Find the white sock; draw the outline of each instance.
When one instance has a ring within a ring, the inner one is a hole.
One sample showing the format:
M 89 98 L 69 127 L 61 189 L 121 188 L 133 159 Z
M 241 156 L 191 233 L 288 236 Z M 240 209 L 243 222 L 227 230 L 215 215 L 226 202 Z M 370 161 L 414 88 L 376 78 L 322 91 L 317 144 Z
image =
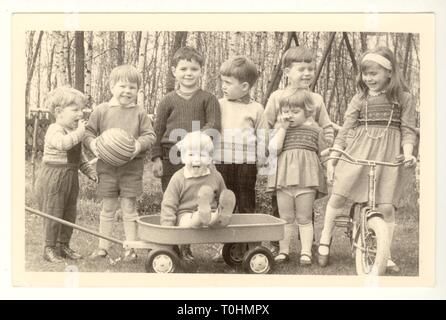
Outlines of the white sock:
M 127 241 L 135 241 L 136 239 L 137 228 L 137 224 L 136 221 L 125 221 L 123 222 L 125 237 Z
M 387 222 L 388 234 L 389 249 L 388 256 L 388 260 L 392 261 L 391 256 L 391 248 L 393 237 L 395 226 L 395 222 Z
M 339 208 L 333 208 L 329 205 L 328 204 L 326 210 L 325 214 L 324 225 L 321 235 L 320 242 L 318 243 L 329 245 L 331 240 L 333 228 L 334 228 L 334 219 L 343 212 L 343 207 Z M 319 249 L 319 253 L 325 255 L 329 253 L 329 248 L 324 246 L 320 246 Z
M 290 223 L 292 224 L 286 224 L 284 228 L 284 239 L 279 241 L 280 251 L 280 253 L 284 253 L 289 254 L 290 248 L 290 244 L 293 232 L 294 226 L 294 224 Z
M 99 229 L 99 233 L 100 233 L 106 236 L 111 236 L 113 231 L 114 221 L 115 220 L 103 219 L 100 218 Z M 107 240 L 100 238 L 99 241 L 99 248 L 107 250 L 109 250 L 111 243 Z
M 311 252 L 312 244 L 313 240 L 313 236 L 314 230 L 313 225 L 310 221 L 310 223 L 304 225 L 298 224 L 299 231 L 300 235 L 301 245 L 301 254 L 306 254 L 310 256 L 312 255 Z

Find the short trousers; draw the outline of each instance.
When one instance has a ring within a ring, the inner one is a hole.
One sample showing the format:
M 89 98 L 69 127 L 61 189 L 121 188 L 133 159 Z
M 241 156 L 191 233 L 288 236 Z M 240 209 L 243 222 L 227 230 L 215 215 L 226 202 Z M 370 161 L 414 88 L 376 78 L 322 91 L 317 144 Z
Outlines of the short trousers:
M 135 158 L 123 166 L 115 167 L 108 164 L 100 159 L 97 162 L 96 169 L 99 181 L 98 184 L 98 196 L 103 197 L 110 197 L 114 198 L 121 197 L 125 197 L 129 198 L 133 197 L 137 197 L 141 195 L 143 190 L 143 182 L 144 160 L 141 158 Z

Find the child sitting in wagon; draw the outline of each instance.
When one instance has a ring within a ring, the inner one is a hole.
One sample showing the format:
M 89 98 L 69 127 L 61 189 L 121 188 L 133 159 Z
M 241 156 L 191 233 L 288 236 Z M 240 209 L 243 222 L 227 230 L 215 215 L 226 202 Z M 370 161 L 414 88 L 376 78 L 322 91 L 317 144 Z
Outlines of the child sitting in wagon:
M 227 189 L 224 181 L 221 175 L 215 168 L 212 163 L 212 159 L 214 148 L 213 143 L 210 137 L 200 131 L 194 131 L 186 135 L 177 145 L 181 153 L 181 161 L 185 166 L 174 174 L 165 191 L 161 205 L 161 225 L 168 226 L 178 226 L 194 228 L 211 227 L 224 227 L 229 224 L 235 205 L 235 196 L 233 192 Z

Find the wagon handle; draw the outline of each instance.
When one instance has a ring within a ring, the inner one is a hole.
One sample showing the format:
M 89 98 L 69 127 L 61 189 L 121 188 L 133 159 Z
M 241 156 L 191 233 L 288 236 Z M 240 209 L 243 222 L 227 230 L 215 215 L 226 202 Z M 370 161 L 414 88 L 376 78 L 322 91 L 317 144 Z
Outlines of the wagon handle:
M 97 237 L 105 239 L 109 241 L 123 245 L 124 243 L 123 241 L 110 237 L 104 235 L 99 233 L 83 227 L 67 221 L 50 215 L 45 213 L 38 210 L 33 209 L 29 207 L 25 206 L 25 210 L 29 212 L 30 213 L 35 214 L 40 216 L 60 223 L 64 225 L 69 226 L 75 229 L 79 230 L 83 232 L 88 233 Z

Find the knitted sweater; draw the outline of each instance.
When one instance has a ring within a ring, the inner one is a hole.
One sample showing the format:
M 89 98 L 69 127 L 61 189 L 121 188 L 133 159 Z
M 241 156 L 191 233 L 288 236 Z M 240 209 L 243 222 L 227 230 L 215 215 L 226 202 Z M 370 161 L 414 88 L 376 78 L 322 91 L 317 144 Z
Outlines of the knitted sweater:
M 185 132 L 191 132 L 197 130 L 201 130 L 214 129 L 220 132 L 221 124 L 221 119 L 219 103 L 216 97 L 210 93 L 200 89 L 188 100 L 181 97 L 174 91 L 167 94 L 161 101 L 157 109 L 155 125 L 156 141 L 152 151 L 152 160 L 158 157 L 162 157 L 162 147 L 166 146 L 170 147 L 183 137 Z
M 220 139 L 216 145 L 216 149 L 214 153 L 214 159 L 216 163 L 256 163 L 258 159 L 261 161 L 266 159 L 267 142 L 269 127 L 263 112 L 264 112 L 262 105 L 252 100 L 246 103 L 238 101 L 231 101 L 224 98 L 219 100 L 222 120 L 222 134 Z
M 209 174 L 202 176 L 185 178 L 185 169 L 183 168 L 179 170 L 173 175 L 163 196 L 163 199 L 161 205 L 161 225 L 173 226 L 177 224 L 177 217 L 184 213 L 196 211 L 198 207 L 197 202 L 197 195 L 200 188 L 205 185 L 210 186 L 214 191 L 215 196 L 211 206 L 212 209 L 216 209 L 218 205 L 217 202 L 221 192 L 226 189 L 224 181 L 220 173 L 216 169 L 212 167 Z
M 147 114 L 143 108 L 136 105 L 132 105 L 125 107 L 120 106 L 115 103 L 113 103 L 113 99 L 109 102 L 105 102 L 97 106 L 93 111 L 90 116 L 83 141 L 85 146 L 89 149 L 91 141 L 97 137 L 103 132 L 111 128 L 120 128 L 126 131 L 137 139 L 141 145 L 141 152 L 134 158 L 144 158 L 146 152 L 153 144 L 155 140 L 155 134 L 150 120 Z
M 334 130 L 323 100 L 322 96 L 316 93 L 310 92 L 312 100 L 315 102 L 315 112 L 313 117 L 317 124 L 324 130 L 325 140 L 329 146 L 333 145 L 334 138 Z M 265 116 L 268 122 L 269 127 L 273 128 L 280 110 L 279 103 L 280 98 L 284 94 L 286 90 L 275 90 L 271 95 L 268 100 L 267 104 L 265 108 Z
M 45 135 L 44 150 L 42 161 L 46 164 L 54 164 L 58 165 L 63 164 L 79 166 L 79 169 L 88 176 L 94 173 L 94 169 L 90 165 L 87 158 L 81 150 L 79 154 L 74 155 L 74 157 L 69 157 L 68 152 L 79 144 L 80 144 L 85 131 L 79 128 L 70 132 L 57 123 L 54 123 L 49 126 Z

